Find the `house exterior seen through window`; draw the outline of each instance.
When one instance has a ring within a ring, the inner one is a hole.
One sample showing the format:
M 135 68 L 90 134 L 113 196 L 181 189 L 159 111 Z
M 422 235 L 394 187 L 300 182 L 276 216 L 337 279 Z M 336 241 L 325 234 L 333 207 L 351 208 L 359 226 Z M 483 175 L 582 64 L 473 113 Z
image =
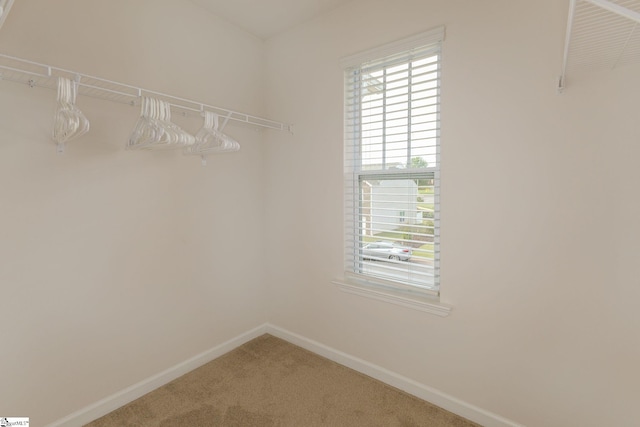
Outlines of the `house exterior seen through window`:
M 441 42 L 444 30 L 440 29 L 351 58 L 345 70 L 345 267 L 347 276 L 371 284 L 409 291 L 437 294 L 439 290 L 439 270 L 440 107 Z

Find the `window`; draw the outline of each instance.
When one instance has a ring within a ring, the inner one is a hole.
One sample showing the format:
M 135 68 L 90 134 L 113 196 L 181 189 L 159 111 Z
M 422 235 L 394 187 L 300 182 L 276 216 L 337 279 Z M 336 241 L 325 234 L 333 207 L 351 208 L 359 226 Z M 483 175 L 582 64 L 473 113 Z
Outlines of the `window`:
M 358 281 L 403 291 L 439 294 L 439 272 L 440 104 L 440 46 L 445 30 L 440 28 L 345 60 L 345 268 L 347 276 Z

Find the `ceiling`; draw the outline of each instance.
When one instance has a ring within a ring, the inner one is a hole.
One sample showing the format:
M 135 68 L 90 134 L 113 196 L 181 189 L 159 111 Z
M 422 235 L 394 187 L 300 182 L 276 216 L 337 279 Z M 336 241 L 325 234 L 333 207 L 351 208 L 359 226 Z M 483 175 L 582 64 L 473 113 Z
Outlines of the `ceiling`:
M 351 0 L 191 0 L 195 3 L 205 8 L 213 13 L 262 39 L 266 39 L 331 10 Z

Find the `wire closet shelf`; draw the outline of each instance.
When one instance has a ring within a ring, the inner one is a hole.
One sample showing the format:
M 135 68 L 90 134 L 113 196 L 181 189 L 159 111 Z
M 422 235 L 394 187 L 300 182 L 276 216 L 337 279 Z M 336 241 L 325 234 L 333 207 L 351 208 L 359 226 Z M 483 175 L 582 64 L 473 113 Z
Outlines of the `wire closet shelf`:
M 640 0 L 570 0 L 561 74 L 558 83 L 558 91 L 562 92 L 566 85 L 566 75 L 580 69 L 612 69 L 622 65 L 635 64 L 640 62 Z
M 70 78 L 76 82 L 78 95 L 86 96 L 134 106 L 140 105 L 143 96 L 155 98 L 167 102 L 171 108 L 184 115 L 204 115 L 206 110 L 219 115 L 226 121 L 234 121 L 257 127 L 293 133 L 293 126 L 289 124 L 255 116 L 192 100 L 105 79 L 4 54 L 0 54 L 0 80 L 4 80 L 28 85 L 32 87 L 41 87 L 56 90 L 58 85 L 58 77 Z

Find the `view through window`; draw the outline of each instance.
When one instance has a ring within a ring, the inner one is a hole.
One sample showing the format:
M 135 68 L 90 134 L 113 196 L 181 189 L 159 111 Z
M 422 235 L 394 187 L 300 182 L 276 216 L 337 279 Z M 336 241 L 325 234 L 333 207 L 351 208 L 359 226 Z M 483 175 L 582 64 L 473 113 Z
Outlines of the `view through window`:
M 420 39 L 412 42 L 418 46 L 348 67 L 345 72 L 345 93 L 346 269 L 351 276 L 381 285 L 438 293 L 439 287 L 439 218 L 440 60 L 440 40 L 433 41 L 431 33 L 428 41 L 419 46 Z

